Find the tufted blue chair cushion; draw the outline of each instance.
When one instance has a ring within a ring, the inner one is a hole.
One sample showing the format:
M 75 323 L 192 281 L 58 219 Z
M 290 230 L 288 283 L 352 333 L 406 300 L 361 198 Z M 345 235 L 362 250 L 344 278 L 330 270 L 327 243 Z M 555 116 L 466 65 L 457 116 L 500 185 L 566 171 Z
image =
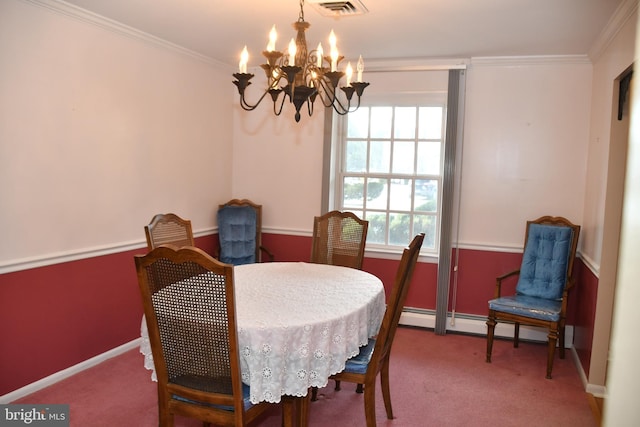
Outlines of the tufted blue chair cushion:
M 237 265 L 247 264 L 256 262 L 256 212 L 252 207 L 226 206 L 219 210 L 217 216 L 219 232 L 220 250 L 220 254 L 219 258 L 221 262 Z
M 548 321 L 558 321 L 560 318 L 561 307 L 562 301 L 558 300 L 552 300 L 522 295 L 515 295 L 503 297 L 489 301 L 489 309 L 507 313 L 515 314 Z
M 360 347 L 359 354 L 347 360 L 345 366 L 344 372 L 354 373 L 361 374 L 365 374 L 366 372 L 374 350 L 376 342 L 376 339 L 370 338 L 367 345 Z
M 177 395 L 173 395 L 173 399 L 197 405 L 209 406 L 217 408 L 228 411 L 234 411 L 234 406 L 218 405 L 195 401 Z M 243 400 L 245 411 L 252 407 L 254 405 L 250 399 L 250 387 L 244 383 L 242 384 Z
M 520 272 L 520 276 L 516 289 L 516 294 L 548 299 L 557 300 L 561 299 L 566 281 L 569 258 L 571 247 L 572 229 L 567 227 L 537 224 L 530 224 Z

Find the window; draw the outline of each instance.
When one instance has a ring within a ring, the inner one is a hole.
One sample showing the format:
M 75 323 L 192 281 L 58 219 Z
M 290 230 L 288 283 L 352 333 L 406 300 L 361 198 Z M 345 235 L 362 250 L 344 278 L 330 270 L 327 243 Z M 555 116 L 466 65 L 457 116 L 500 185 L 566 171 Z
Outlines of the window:
M 443 142 L 445 132 L 446 106 L 444 101 L 426 102 L 424 95 L 417 103 L 407 104 L 407 102 L 362 106 L 356 111 L 340 118 L 339 131 L 335 140 L 335 169 L 334 205 L 336 209 L 350 211 L 370 222 L 366 245 L 370 248 L 389 249 L 398 249 L 406 246 L 416 234 L 424 232 L 423 252 L 438 253 L 444 154 Z

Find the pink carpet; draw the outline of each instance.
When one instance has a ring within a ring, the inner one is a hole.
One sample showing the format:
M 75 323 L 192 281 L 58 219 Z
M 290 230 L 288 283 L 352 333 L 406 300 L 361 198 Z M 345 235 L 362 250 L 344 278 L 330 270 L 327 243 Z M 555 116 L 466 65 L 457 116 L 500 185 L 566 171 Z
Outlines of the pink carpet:
M 391 358 L 391 394 L 395 420 L 387 420 L 381 396 L 378 388 L 377 423 L 381 427 L 448 426 L 498 427 L 503 426 L 534 426 L 593 427 L 597 425 L 575 366 L 568 351 L 566 359 L 560 360 L 556 354 L 552 380 L 545 379 L 546 344 L 521 343 L 520 349 L 514 349 L 509 341 L 498 340 L 494 343 L 493 364 L 485 363 L 486 338 L 454 334 L 439 336 L 428 330 L 400 327 L 397 333 Z M 150 372 L 144 369 L 142 355 L 135 349 L 13 403 L 70 403 L 71 426 L 80 427 L 123 426 L 139 427 L 158 426 L 156 384 L 150 380 Z M 310 427 L 341 426 L 365 426 L 363 395 L 354 393 L 355 385 L 344 383 L 341 392 L 334 392 L 332 382 L 318 392 L 319 400 L 310 404 Z M 281 427 L 280 408 L 275 404 L 273 411 L 253 425 L 265 427 Z M 202 426 L 198 421 L 176 417 L 176 427 Z

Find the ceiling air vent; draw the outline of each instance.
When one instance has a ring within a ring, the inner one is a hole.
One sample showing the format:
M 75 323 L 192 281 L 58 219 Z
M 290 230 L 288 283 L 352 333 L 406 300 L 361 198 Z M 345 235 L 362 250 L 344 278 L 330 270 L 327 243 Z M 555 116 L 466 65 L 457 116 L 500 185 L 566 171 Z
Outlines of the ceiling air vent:
M 336 17 L 362 15 L 369 12 L 362 2 L 358 0 L 344 1 L 311 0 L 307 0 L 322 16 Z

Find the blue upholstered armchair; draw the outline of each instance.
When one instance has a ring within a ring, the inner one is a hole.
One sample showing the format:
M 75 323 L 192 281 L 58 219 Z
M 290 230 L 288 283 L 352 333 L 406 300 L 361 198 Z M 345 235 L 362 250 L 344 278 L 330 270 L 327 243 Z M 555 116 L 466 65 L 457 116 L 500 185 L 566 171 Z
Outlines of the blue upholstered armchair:
M 218 257 L 221 262 L 236 265 L 261 262 L 261 253 L 265 252 L 272 262 L 274 258 L 273 254 L 261 244 L 261 214 L 262 206 L 245 199 L 234 199 L 220 206 L 217 214 L 219 245 L 219 252 Z
M 493 343 L 495 324 L 500 321 L 512 322 L 515 326 L 514 335 L 514 347 L 518 348 L 520 324 L 549 328 L 548 341 L 547 370 L 546 378 L 550 380 L 557 341 L 559 337 L 560 357 L 564 360 L 565 328 L 568 290 L 573 286 L 573 267 L 580 230 L 580 226 L 572 224 L 567 218 L 544 216 L 536 220 L 527 222 L 524 251 L 521 268 L 496 278 L 495 298 L 489 301 L 489 306 L 486 361 L 490 363 Z M 512 276 L 518 276 L 515 295 L 501 296 L 503 281 Z

